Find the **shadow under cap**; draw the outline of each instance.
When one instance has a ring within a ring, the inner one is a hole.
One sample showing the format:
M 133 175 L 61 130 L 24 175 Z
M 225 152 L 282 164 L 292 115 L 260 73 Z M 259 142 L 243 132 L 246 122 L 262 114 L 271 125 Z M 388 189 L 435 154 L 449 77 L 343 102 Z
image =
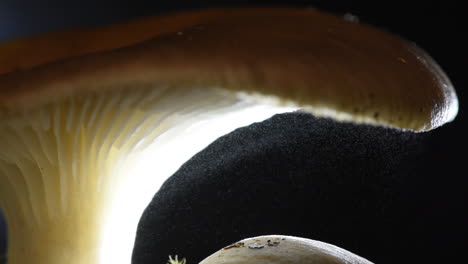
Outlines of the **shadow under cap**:
M 395 127 L 406 130 L 423 131 L 430 130 L 454 119 L 458 110 L 458 101 L 452 84 L 442 70 L 424 51 L 398 37 L 366 25 L 354 23 L 337 16 L 322 13 L 310 8 L 252 8 L 248 9 L 216 9 L 179 13 L 108 28 L 72 33 L 60 33 L 41 38 L 13 42 L 0 47 L 0 65 L 6 65 L 1 70 L 4 74 L 0 76 L 0 107 L 1 115 L 55 100 L 74 94 L 121 87 L 140 85 L 169 86 L 174 89 L 219 88 L 260 101 L 269 100 L 280 105 L 297 105 L 318 116 L 326 116 L 339 120 Z M 58 40 L 61 45 L 69 45 L 70 49 L 37 57 L 30 64 L 22 54 L 32 54 L 35 43 L 53 45 Z M 17 55 L 20 59 L 15 61 L 7 52 L 18 46 Z M 130 34 L 130 29 L 141 26 L 148 30 L 141 33 Z M 105 42 L 106 37 L 116 42 Z M 93 46 L 85 43 L 92 40 Z

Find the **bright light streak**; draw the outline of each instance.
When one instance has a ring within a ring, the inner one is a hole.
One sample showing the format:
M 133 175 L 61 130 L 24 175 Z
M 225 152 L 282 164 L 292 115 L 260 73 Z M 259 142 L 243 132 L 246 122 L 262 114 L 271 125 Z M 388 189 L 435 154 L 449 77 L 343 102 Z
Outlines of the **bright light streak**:
M 264 120 L 275 114 L 294 111 L 298 107 L 284 106 L 276 106 L 247 102 L 227 111 L 202 114 L 196 117 L 186 119 L 173 128 L 161 135 L 143 151 L 138 153 L 130 153 L 125 162 L 118 165 L 113 173 L 117 173 L 121 180 L 114 194 L 112 205 L 104 223 L 100 261 L 99 263 L 130 264 L 137 225 L 142 213 L 164 181 L 179 169 L 181 165 L 216 139 L 240 127 Z

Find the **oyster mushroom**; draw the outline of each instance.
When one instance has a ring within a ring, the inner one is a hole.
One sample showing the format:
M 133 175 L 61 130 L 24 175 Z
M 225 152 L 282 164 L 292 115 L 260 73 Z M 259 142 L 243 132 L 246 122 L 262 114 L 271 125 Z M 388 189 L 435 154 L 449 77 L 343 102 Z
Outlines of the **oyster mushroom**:
M 203 260 L 199 264 L 269 264 L 273 263 L 278 264 L 368 264 L 373 263 L 348 251 L 330 244 L 314 240 L 290 236 L 270 235 L 268 236 L 261 236 L 245 239 L 228 246 L 214 253 Z
M 454 89 L 441 69 L 426 53 L 412 44 L 367 25 L 362 25 L 311 9 L 280 8 L 254 9 L 214 9 L 174 14 L 109 28 L 56 34 L 8 43 L 0 47 L 0 207 L 4 209 L 8 224 L 9 240 L 8 256 L 10 264 L 29 263 L 129 263 L 134 235 L 139 217 L 155 191 L 181 164 L 216 138 L 238 127 L 261 121 L 274 114 L 299 109 L 338 120 L 373 124 L 415 131 L 427 131 L 452 120 L 458 111 L 458 102 Z

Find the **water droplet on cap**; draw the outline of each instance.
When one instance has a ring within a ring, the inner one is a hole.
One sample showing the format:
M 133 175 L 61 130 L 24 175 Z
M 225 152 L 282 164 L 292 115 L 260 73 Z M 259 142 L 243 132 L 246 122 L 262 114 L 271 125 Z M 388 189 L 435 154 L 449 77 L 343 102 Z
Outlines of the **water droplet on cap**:
M 251 249 L 259 249 L 264 248 L 264 245 L 260 243 L 253 243 L 251 244 L 250 244 L 247 246 Z

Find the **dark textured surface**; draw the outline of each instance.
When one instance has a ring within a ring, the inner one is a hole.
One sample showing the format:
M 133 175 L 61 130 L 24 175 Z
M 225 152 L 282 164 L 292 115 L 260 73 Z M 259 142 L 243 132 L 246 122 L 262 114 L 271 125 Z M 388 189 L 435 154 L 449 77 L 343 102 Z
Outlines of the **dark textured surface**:
M 408 257 L 403 263 L 436 263 L 445 257 L 456 259 L 457 250 L 467 249 L 461 244 L 466 229 L 461 211 L 468 209 L 459 198 L 463 198 L 463 182 L 458 174 L 435 173 L 443 164 L 435 162 L 426 153 L 431 149 L 421 149 L 422 145 L 430 144 L 431 134 L 419 134 L 405 133 L 374 127 L 339 123 L 324 119 L 318 119 L 306 114 L 289 114 L 276 116 L 264 122 L 240 129 L 219 139 L 188 162 L 163 185 L 143 215 L 139 226 L 133 260 L 137 264 L 163 263 L 171 253 L 188 258 L 189 263 L 196 263 L 218 249 L 242 238 L 265 234 L 278 234 L 295 235 L 324 241 L 343 247 L 378 263 L 400 263 L 401 258 Z

